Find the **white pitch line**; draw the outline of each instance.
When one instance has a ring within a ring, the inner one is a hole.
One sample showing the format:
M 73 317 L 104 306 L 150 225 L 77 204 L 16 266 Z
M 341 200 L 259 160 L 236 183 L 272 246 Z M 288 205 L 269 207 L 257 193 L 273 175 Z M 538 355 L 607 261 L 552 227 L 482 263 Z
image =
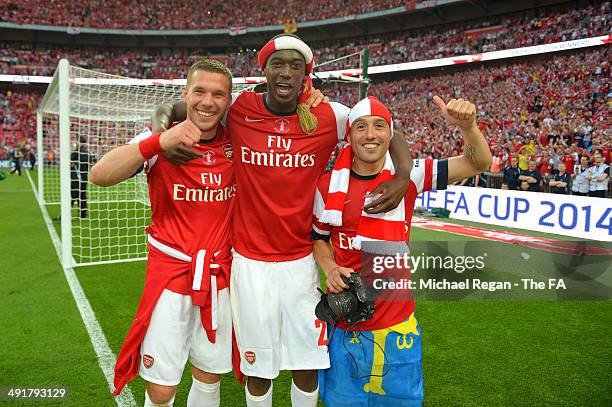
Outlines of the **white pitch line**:
M 95 352 L 98 358 L 99 365 L 107 381 L 110 391 L 114 391 L 114 386 L 113 381 L 116 358 L 111 349 L 101 327 L 73 269 L 74 268 L 62 266 L 66 279 L 69 285 L 70 289 L 88 333 Z M 38 194 L 30 175 L 26 173 L 36 199 L 38 203 L 50 236 L 61 264 L 61 241 L 44 206 L 39 199 Z M 114 398 L 119 407 L 131 407 L 137 405 L 131 390 L 126 386 L 120 395 Z

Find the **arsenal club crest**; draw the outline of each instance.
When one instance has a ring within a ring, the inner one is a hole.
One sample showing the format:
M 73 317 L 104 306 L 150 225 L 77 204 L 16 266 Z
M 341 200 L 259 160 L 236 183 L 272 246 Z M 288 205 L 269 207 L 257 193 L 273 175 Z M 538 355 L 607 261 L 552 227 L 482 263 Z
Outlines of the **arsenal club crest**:
M 275 120 L 275 126 L 274 130 L 275 132 L 285 134 L 289 132 L 289 129 L 290 121 L 287 119 L 282 118 L 282 119 Z
M 255 352 L 251 351 L 246 351 L 244 355 L 246 361 L 251 365 L 253 365 L 256 359 L 256 356 Z
M 207 150 L 201 154 L 203 154 L 203 156 L 202 160 L 205 165 L 213 165 L 216 161 L 215 153 L 214 152 L 210 150 Z
M 145 367 L 146 368 L 148 369 L 152 367 L 154 363 L 154 359 L 152 356 L 145 354 L 143 357 L 143 363 Z
M 226 144 L 222 146 L 223 151 L 227 159 L 232 160 L 233 158 L 233 152 L 231 144 Z

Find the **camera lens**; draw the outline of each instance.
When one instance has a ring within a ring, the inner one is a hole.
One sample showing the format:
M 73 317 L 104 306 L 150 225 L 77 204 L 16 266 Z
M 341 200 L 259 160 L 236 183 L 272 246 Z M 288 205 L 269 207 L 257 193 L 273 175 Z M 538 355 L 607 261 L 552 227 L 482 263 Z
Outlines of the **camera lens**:
M 341 316 L 345 317 L 350 316 L 358 310 L 359 306 L 359 302 L 357 297 L 353 292 L 345 291 L 344 292 L 331 294 L 328 295 L 318 303 L 315 309 L 315 315 L 320 319 L 329 323 L 334 323 L 338 321 Z
M 328 296 L 329 307 L 335 315 L 342 316 L 346 316 L 351 315 L 357 310 L 359 306 L 359 302 L 356 295 L 352 292 L 348 291 L 343 291 L 343 292 Z
M 324 298 L 316 305 L 315 310 L 315 314 L 318 319 L 326 322 L 329 324 L 333 324 L 338 321 L 339 315 L 335 314 L 330 308 L 326 298 Z

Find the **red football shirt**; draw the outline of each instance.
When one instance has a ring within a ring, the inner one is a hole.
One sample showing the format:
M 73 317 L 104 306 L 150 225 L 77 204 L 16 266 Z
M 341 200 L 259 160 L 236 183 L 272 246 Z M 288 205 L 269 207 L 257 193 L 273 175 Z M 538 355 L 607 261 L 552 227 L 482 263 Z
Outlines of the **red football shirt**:
M 540 162 L 538 165 L 538 172 L 543 175 L 546 174 L 551 174 L 552 172 L 549 166 L 550 164 L 550 157 L 547 155 L 541 155 L 541 154 L 536 158 L 540 160 Z
M 219 126 L 219 130 L 215 139 L 209 144 L 202 143 L 194 148 L 203 154 L 205 158 L 193 160 L 184 165 L 174 165 L 162 155 L 155 156 L 145 163 L 151 207 L 151 224 L 146 231 L 155 239 L 190 256 L 194 255 L 201 249 L 217 251 L 223 250 L 216 262 L 228 264 L 224 269 L 228 270 L 231 257 L 230 240 L 231 213 L 234 207 L 236 188 L 231 146 L 228 134 L 223 126 Z M 138 142 L 150 136 L 152 131 L 147 129 L 130 142 Z M 178 292 L 188 291 L 188 285 L 184 290 L 176 283 L 170 288 Z M 183 284 L 187 285 L 187 275 Z M 225 281 L 229 282 L 228 274 Z
M 232 245 L 237 252 L 248 258 L 265 261 L 289 261 L 304 257 L 312 252 L 312 242 L 309 238 L 311 227 L 312 205 L 316 183 L 323 172 L 339 139 L 343 139 L 349 109 L 340 104 L 332 102 L 320 105 L 312 110 L 318 120 L 318 126 L 314 133 L 306 134 L 301 130 L 298 117 L 295 113 L 284 115 L 270 111 L 264 103 L 264 95 L 245 91 L 236 97 L 227 114 L 226 123 L 232 142 L 237 186 L 236 205 L 232 227 Z
M 313 235 L 317 238 L 330 237 L 336 263 L 341 266 L 351 268 L 357 272 L 361 272 L 362 252 L 352 248 L 352 240 L 356 236 L 365 196 L 372 181 L 376 176 L 362 177 L 352 171 L 343 214 L 342 227 L 335 227 L 321 223 L 319 219 L 325 206 L 331 176 L 330 172 L 322 176 L 317 185 L 313 218 Z M 411 222 L 416 198 L 418 194 L 425 191 L 446 189 L 448 181 L 448 160 L 416 159 L 410 175 L 411 181 L 408 191 L 404 199 L 406 223 L 406 241 L 409 242 Z M 380 329 L 394 325 L 407 319 L 414 310 L 414 300 L 401 300 L 403 294 L 396 291 L 390 291 L 384 300 L 377 300 L 375 304 L 375 311 L 371 319 L 358 324 L 353 329 L 368 330 Z M 337 323 L 341 329 L 347 329 L 346 324 L 342 320 Z
M 574 166 L 575 162 L 573 157 L 570 153 L 569 155 L 564 155 L 562 158 L 562 160 L 565 164 L 566 168 L 566 172 L 571 175 L 573 174 Z

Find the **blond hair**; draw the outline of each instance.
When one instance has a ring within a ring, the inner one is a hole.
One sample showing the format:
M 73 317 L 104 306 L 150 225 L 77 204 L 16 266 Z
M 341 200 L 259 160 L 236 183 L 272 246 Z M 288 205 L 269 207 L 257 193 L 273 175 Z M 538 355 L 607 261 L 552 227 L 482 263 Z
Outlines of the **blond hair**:
M 193 80 L 194 75 L 198 71 L 203 71 L 222 74 L 228 79 L 230 86 L 230 93 L 231 91 L 233 75 L 227 66 L 221 62 L 216 60 L 210 59 L 201 59 L 193 64 L 190 68 L 187 75 L 187 81 L 186 86 L 188 89 Z

